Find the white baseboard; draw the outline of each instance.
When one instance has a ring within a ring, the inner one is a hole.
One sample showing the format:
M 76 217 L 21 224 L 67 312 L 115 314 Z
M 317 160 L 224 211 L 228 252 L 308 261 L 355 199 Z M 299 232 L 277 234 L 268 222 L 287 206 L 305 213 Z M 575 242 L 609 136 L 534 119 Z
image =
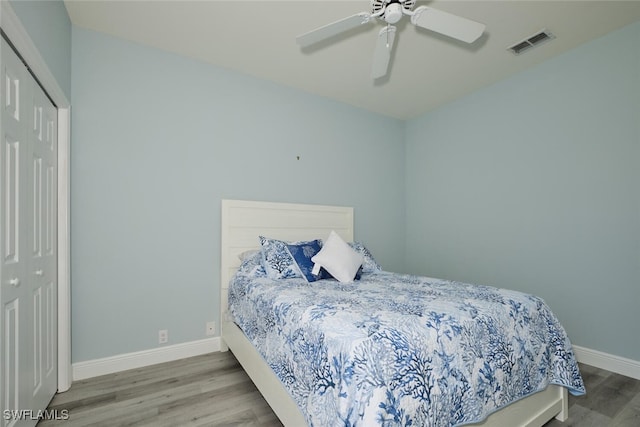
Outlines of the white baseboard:
M 623 375 L 640 380 L 640 361 L 629 359 L 595 350 L 573 345 L 573 349 L 577 359 L 581 363 L 603 369 Z
M 122 371 L 180 359 L 204 354 L 212 352 L 220 351 L 220 337 L 214 337 L 205 339 L 146 350 L 86 361 L 74 363 L 72 364 L 73 380 L 79 380 Z

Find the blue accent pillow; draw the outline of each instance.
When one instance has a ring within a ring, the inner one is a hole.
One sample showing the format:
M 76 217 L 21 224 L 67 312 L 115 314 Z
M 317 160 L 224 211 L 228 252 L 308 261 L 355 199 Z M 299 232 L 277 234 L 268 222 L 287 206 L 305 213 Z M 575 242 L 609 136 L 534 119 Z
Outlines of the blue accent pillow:
M 314 275 L 312 271 L 315 263 L 310 259 L 322 249 L 322 240 L 312 240 L 314 241 L 305 242 L 298 244 L 290 244 L 286 245 L 287 249 L 299 268 L 300 272 L 307 282 L 313 282 L 317 280 L 334 278 L 326 271 L 322 267 L 318 275 Z

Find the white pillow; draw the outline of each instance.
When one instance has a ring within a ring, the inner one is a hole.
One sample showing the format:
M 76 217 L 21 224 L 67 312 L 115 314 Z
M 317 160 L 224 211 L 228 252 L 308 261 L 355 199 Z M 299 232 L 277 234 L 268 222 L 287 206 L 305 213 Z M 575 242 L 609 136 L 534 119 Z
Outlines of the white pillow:
M 312 273 L 317 275 L 322 267 L 340 282 L 352 282 L 364 260 L 363 255 L 352 248 L 334 231 L 332 231 L 319 252 L 310 259 L 315 263 Z

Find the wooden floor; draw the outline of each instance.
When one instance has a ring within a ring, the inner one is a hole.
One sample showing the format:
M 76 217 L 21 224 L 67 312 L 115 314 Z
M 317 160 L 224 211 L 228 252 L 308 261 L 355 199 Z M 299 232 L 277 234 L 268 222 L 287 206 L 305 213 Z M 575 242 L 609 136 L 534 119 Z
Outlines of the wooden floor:
M 230 352 L 215 353 L 74 382 L 70 390 L 55 396 L 48 409 L 60 411 L 69 410 L 69 420 L 41 421 L 38 426 L 176 426 L 282 426 Z M 640 427 L 640 381 L 581 364 L 581 371 L 587 387 L 587 395 L 582 397 L 570 397 L 569 419 L 563 423 L 553 420 L 544 427 L 574 426 L 579 427 Z
M 579 397 L 569 396 L 569 418 L 564 423 L 554 420 L 547 423 L 544 427 L 635 427 L 640 426 L 640 381 L 635 379 L 586 365 L 580 363 L 580 369 L 588 394 Z
M 57 421 L 41 421 L 37 427 L 57 425 L 66 427 L 85 426 L 276 426 L 282 425 L 264 400 L 231 352 L 218 352 L 74 382 L 68 391 L 55 395 L 48 409 L 60 411 L 67 408 L 70 419 Z

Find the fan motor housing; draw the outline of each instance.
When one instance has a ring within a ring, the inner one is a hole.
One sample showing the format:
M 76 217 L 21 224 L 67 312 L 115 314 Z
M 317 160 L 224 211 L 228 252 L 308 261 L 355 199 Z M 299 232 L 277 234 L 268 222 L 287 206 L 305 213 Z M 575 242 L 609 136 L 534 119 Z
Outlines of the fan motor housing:
M 401 6 L 398 4 L 389 4 L 385 10 L 384 16 L 384 20 L 389 24 L 394 24 L 398 22 L 402 18 L 403 14 Z
M 372 14 L 376 14 L 380 12 L 389 6 L 393 4 L 400 4 L 401 8 L 407 11 L 411 11 L 415 4 L 416 0 L 371 0 Z M 386 21 L 386 16 L 387 12 L 385 11 L 383 15 Z M 399 9 L 400 13 L 403 10 Z

